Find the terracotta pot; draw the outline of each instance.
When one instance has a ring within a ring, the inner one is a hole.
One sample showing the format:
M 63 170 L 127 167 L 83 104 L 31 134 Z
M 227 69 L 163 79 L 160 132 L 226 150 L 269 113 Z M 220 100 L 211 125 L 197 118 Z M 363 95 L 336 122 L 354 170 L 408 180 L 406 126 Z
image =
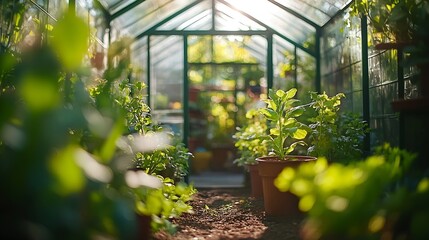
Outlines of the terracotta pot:
M 90 60 L 91 61 L 91 65 L 95 68 L 99 70 L 102 70 L 104 67 L 104 53 L 102 52 L 96 52 Z
M 264 204 L 266 215 L 275 216 L 290 216 L 302 214 L 298 207 L 299 200 L 297 196 L 289 192 L 282 192 L 277 189 L 274 184 L 274 180 L 280 173 L 284 168 L 289 167 L 296 168 L 302 164 L 316 160 L 316 157 L 304 156 L 295 156 L 289 155 L 287 160 L 279 160 L 278 157 L 263 157 L 257 158 L 259 175 L 260 175 L 262 179 Z
M 226 146 L 218 145 L 220 146 L 212 146 L 211 150 L 213 155 L 212 156 L 212 161 L 210 162 L 210 166 L 211 170 L 216 171 L 222 171 L 226 169 L 226 166 L 225 166 L 229 158 L 229 155 L 233 148 L 228 145 L 224 145 Z
M 245 166 L 248 168 L 250 176 L 251 192 L 251 196 L 257 198 L 262 198 L 263 196 L 262 178 L 260 177 L 258 168 L 258 164 L 250 164 Z
M 137 228 L 138 226 L 137 233 L 137 240 L 145 240 L 150 239 L 152 238 L 151 225 L 151 220 L 152 222 L 151 216 L 137 214 Z
M 210 162 L 212 158 L 212 153 L 207 151 L 203 151 L 205 152 L 196 152 L 192 155 L 194 155 L 194 158 L 192 158 L 192 165 L 191 163 L 192 171 L 197 174 L 198 174 L 208 169 L 209 167 Z

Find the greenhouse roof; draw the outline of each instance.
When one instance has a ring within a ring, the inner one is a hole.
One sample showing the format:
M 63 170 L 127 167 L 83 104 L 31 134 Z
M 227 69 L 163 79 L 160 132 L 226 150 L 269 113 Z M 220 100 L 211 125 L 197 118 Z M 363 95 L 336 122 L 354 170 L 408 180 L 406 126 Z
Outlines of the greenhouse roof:
M 306 42 L 310 42 L 318 30 L 337 14 L 347 7 L 351 0 L 326 0 L 322 1 L 302 0 L 184 0 L 99 0 L 112 26 L 138 40 L 146 36 L 156 35 L 265 35 L 267 32 L 277 34 L 287 41 L 305 50 Z

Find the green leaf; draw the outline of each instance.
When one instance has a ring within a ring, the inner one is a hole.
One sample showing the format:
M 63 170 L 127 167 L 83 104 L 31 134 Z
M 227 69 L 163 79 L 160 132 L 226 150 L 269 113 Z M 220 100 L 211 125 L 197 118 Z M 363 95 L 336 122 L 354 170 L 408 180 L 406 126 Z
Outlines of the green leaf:
M 74 157 L 76 152 L 77 148 L 73 146 L 69 146 L 59 151 L 50 159 L 49 164 L 49 169 L 51 173 L 56 180 L 53 184 L 54 191 L 61 195 L 67 195 L 78 192 L 84 187 L 85 183 L 85 178 L 83 173 L 81 169 L 77 164 Z
M 67 13 L 64 17 L 58 21 L 54 28 L 52 32 L 53 34 L 52 45 L 59 58 L 67 70 L 74 70 L 79 67 L 84 56 L 87 53 L 89 44 L 89 28 L 87 24 L 81 19 L 77 17 L 71 13 Z
M 271 99 L 270 99 L 266 101 L 267 105 L 268 110 L 269 109 L 273 109 L 271 110 L 277 111 L 278 106 L 275 101 L 274 101 Z
M 297 89 L 295 88 L 293 88 L 289 90 L 286 92 L 286 97 L 287 99 L 291 99 L 296 95 L 297 91 Z
M 117 120 L 117 121 L 107 138 L 102 147 L 100 152 L 100 156 L 103 163 L 107 163 L 108 162 L 112 159 L 114 154 L 116 151 L 116 143 L 118 139 L 122 136 L 123 130 L 123 120 L 121 119 L 119 120 Z
M 293 138 L 296 139 L 304 139 L 307 135 L 307 131 L 303 129 L 297 129 L 292 135 Z
M 282 90 L 277 90 L 275 95 L 280 98 L 283 98 L 281 97 L 285 96 L 286 93 Z
M 279 129 L 275 128 L 276 129 L 270 129 L 270 134 L 274 136 L 278 136 L 280 132 L 279 133 Z
M 299 107 L 292 109 L 290 116 L 291 115 L 293 117 L 298 117 L 302 115 L 305 111 L 304 108 L 300 107 Z
M 290 145 L 288 149 L 287 147 L 286 154 L 288 154 L 294 151 L 297 145 L 305 146 L 306 144 L 306 143 L 302 141 L 297 141 L 299 142 L 295 142 Z
M 283 124 L 284 127 L 289 127 L 297 122 L 298 121 L 294 118 L 290 118 L 286 120 Z
M 25 102 L 30 109 L 37 112 L 52 109 L 59 105 L 61 102 L 61 96 L 58 91 L 58 87 L 56 83 L 47 77 L 35 76 L 31 75 L 24 78 L 22 83 L 19 89 L 22 97 Z
M 276 121 L 276 118 L 277 120 L 279 116 L 278 115 L 274 110 L 270 109 L 260 109 L 260 112 L 264 115 L 265 115 L 266 118 L 271 119 L 274 121 Z

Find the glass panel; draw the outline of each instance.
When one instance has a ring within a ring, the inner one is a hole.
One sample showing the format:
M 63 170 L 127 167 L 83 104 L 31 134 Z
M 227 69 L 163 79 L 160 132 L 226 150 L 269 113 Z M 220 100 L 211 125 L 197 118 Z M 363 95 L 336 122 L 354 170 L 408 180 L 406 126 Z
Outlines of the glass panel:
M 66 1 L 58 0 L 51 0 L 49 1 L 44 1 L 49 3 L 49 10 L 48 10 L 51 15 L 58 19 L 61 15 L 61 14 L 65 12 L 65 11 L 68 7 L 68 3 Z M 86 7 L 88 6 L 83 5 Z M 79 3 L 78 7 L 80 5 Z M 88 8 L 90 8 L 89 5 Z
M 238 62 L 255 63 L 256 61 L 255 57 L 251 55 L 248 51 L 243 51 L 245 46 L 249 43 L 250 38 L 245 36 L 214 36 L 214 52 L 213 61 L 218 62 Z
M 274 75 L 273 88 L 287 90 L 293 87 L 297 88 L 298 92 L 297 94 L 298 98 L 304 102 L 310 101 L 308 93 L 310 91 L 315 91 L 316 61 L 314 57 L 301 50 L 295 48 L 295 46 L 276 36 L 274 36 L 273 43 L 273 59 Z
M 351 96 L 352 98 L 353 105 L 353 109 L 352 109 L 354 113 L 360 113 L 362 115 L 361 113 L 363 112 L 363 95 L 362 91 L 356 91 L 358 92 L 353 92 Z
M 276 89 L 280 89 L 287 90 L 295 86 L 296 86 L 295 79 L 295 67 L 296 69 L 294 58 L 295 60 L 294 54 L 295 48 L 292 44 L 277 36 L 274 36 L 273 41 L 273 67 L 274 71 L 273 88 Z
M 275 5 L 264 0 L 241 1 L 225 0 L 228 4 L 238 10 L 238 9 L 252 17 L 257 19 L 270 28 L 271 28 L 283 35 L 298 43 L 302 44 L 306 42 L 312 46 L 314 46 L 314 39 L 315 29 L 306 23 Z M 261 11 L 262 8 L 265 11 Z
M 372 118 L 370 122 L 371 130 L 370 137 L 371 135 L 371 146 L 378 146 L 383 144 L 388 141 L 392 146 L 399 146 L 399 118 L 393 115 L 392 116 L 381 118 Z
M 133 76 L 135 80 L 144 82 L 147 86 L 148 83 L 147 78 L 147 46 L 146 41 L 147 43 L 147 37 L 140 39 L 141 41 L 134 42 L 131 46 L 131 63 L 133 70 L 134 74 Z M 148 91 L 148 89 L 145 90 Z M 147 91 L 146 94 L 148 93 Z
M 327 0 L 323 1 L 303 0 L 274 0 L 277 2 L 308 18 L 312 21 L 320 26 L 324 25 L 327 22 L 340 10 L 344 8 L 351 0 Z
M 297 81 L 296 86 L 298 90 L 298 99 L 302 100 L 305 103 L 310 101 L 308 92 L 312 91 L 316 91 L 315 86 L 316 66 L 316 62 L 315 58 L 301 50 L 297 49 Z
M 343 14 L 330 24 L 325 27 L 321 39 L 321 57 L 322 91 L 326 91 L 330 96 L 339 92 L 345 93 L 349 99 L 344 100 L 347 104 L 347 106 L 342 108 L 347 111 L 352 111 L 354 108 L 354 101 L 351 92 L 362 89 L 361 55 L 360 30 L 358 19 L 352 19 L 352 23 L 349 28 L 344 26 L 344 18 L 347 17 Z
M 211 36 L 189 36 L 188 39 L 188 45 L 191 46 L 188 51 L 188 61 L 191 62 L 209 62 L 213 61 L 213 37 Z
M 181 30 L 207 30 L 211 29 L 212 10 L 210 1 L 205 1 L 201 3 L 182 13 L 156 29 L 163 30 L 174 30 L 172 29 Z
M 151 107 L 153 110 L 153 116 L 154 120 L 159 122 L 172 128 L 176 133 L 181 134 L 183 133 L 183 41 L 182 37 L 176 36 L 151 36 L 151 42 L 156 43 L 150 48 L 151 60 L 151 87 L 150 91 L 151 103 Z
M 249 40 L 245 46 L 244 46 L 246 50 L 248 50 L 250 54 L 256 58 L 258 63 L 263 66 L 267 66 L 266 65 L 267 56 L 266 58 L 267 50 L 267 41 L 265 37 L 253 35 L 254 36 L 247 36 L 246 38 L 250 39 Z
M 359 63 L 353 65 L 352 68 L 352 90 L 354 91 L 358 90 L 362 90 L 362 65 L 359 61 Z
M 304 1 L 294 0 L 277 0 L 275 1 L 286 7 L 291 9 L 296 12 L 301 14 L 301 15 L 306 17 L 313 22 L 321 26 L 322 25 L 326 23 L 330 18 L 331 16 L 320 9 L 310 4 L 317 4 L 317 2 L 313 1 L 309 4 L 305 3 Z
M 255 22 L 256 21 L 251 20 L 239 12 L 221 3 L 217 3 L 216 6 L 217 14 L 216 12 L 215 27 L 216 30 L 266 30 L 266 28 Z
M 113 14 L 127 6 L 132 3 L 136 1 L 134 0 L 103 0 L 107 3 L 108 7 L 109 8 L 107 8 L 110 13 Z
M 123 31 L 123 34 L 128 34 L 132 36 L 136 36 L 141 33 L 149 29 L 159 22 L 180 10 L 189 4 L 189 0 L 177 0 L 173 1 L 169 0 L 156 0 L 151 1 L 147 0 L 137 6 L 131 10 L 120 16 L 112 21 L 112 26 Z

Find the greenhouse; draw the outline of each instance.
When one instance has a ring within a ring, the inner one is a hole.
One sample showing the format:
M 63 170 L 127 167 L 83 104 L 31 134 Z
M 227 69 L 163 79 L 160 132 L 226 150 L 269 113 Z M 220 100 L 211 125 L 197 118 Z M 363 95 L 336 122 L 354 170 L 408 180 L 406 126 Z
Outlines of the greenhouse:
M 1 47 L 0 56 L 0 175 L 2 193 L 0 198 L 2 239 L 362 239 L 428 239 L 429 203 L 429 143 L 425 139 L 429 134 L 429 0 L 323 0 L 2 0 L 0 20 Z

